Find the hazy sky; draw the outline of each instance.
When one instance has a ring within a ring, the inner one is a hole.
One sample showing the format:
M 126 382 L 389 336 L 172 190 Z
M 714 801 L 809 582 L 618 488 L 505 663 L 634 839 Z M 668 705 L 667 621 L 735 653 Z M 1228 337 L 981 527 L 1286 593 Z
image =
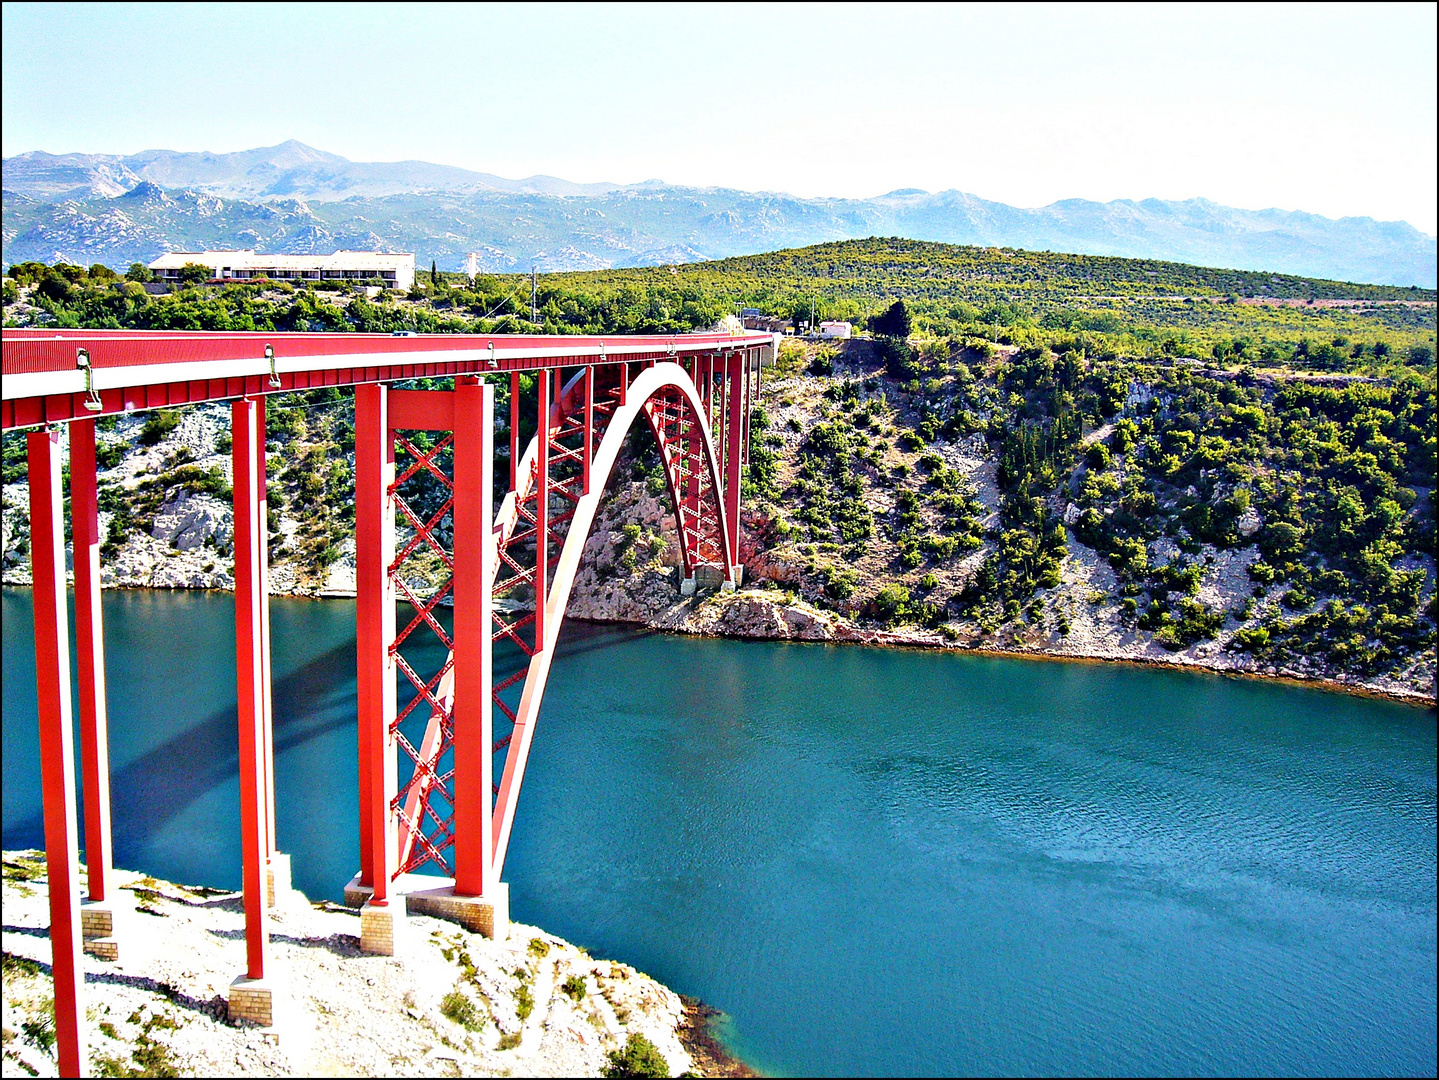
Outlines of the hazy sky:
M 956 189 L 1025 207 L 1067 198 L 1205 197 L 1229 205 L 1406 220 L 1432 234 L 1436 229 L 1436 9 L 1435 5 L 1035 6 L 603 6 L 73 5 L 4 4 L 0 145 L 5 156 L 29 150 L 131 153 L 147 148 L 229 151 L 296 139 L 356 160 L 422 159 L 517 177 L 543 172 L 577 181 L 649 179 L 813 195 L 870 196 L 901 187 Z

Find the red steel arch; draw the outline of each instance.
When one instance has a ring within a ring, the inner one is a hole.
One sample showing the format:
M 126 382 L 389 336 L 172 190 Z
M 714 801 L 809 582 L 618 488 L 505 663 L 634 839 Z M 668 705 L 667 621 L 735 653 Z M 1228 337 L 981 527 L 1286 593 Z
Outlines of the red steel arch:
M 493 601 L 518 594 L 533 598 L 533 610 L 517 618 L 495 605 L 493 641 L 510 640 L 527 656 L 523 666 L 493 684 L 493 706 L 511 728 L 492 748 L 505 754 L 502 775 L 493 792 L 490 858 L 483 880 L 497 881 L 502 871 L 524 773 L 553 654 L 583 550 L 610 475 L 628 433 L 641 416 L 656 439 L 665 472 L 681 548 L 680 569 L 687 581 L 707 567 L 733 582 L 737 569 L 736 536 L 725 500 L 725 446 L 717 447 L 712 432 L 714 378 L 725 374 L 714 363 L 695 363 L 709 393 L 702 392 L 680 362 L 666 361 L 643 368 L 632 382 L 624 370 L 587 367 L 571 378 L 548 407 L 543 440 L 538 431 L 514 469 L 514 483 L 497 510 L 490 540 L 495 546 L 486 587 Z M 392 798 L 398 837 L 392 879 L 432 862 L 447 874 L 456 873 L 448 854 L 457 841 L 455 771 L 444 764 L 455 745 L 455 651 L 452 646 L 441 668 L 428 678 L 403 667 L 418 692 L 414 703 L 433 706 L 424 735 L 417 743 L 398 738 L 397 750 L 412 759 L 414 773 Z M 396 573 L 397 586 L 417 610 L 411 629 L 427 621 L 447 645 L 452 644 L 432 616 L 435 603 L 459 583 L 451 581 L 424 600 L 409 593 Z M 595 401 L 593 380 L 597 371 L 618 376 Z M 569 475 L 552 476 L 556 458 Z M 547 378 L 540 378 L 541 399 L 548 399 Z M 413 474 L 425 466 L 418 463 L 401 475 Z M 419 532 L 420 519 L 405 509 Z M 550 548 L 559 547 L 558 558 L 549 560 Z M 394 720 L 396 735 L 405 712 Z
M 676 362 L 663 362 L 646 369 L 627 387 L 625 403 L 617 405 L 606 426 L 591 466 L 592 486 L 577 502 L 545 600 L 541 648 L 530 658 L 499 787 L 494 817 L 493 863 L 495 879 L 501 873 L 511 834 L 518 797 L 556 643 L 580 560 L 605 488 L 625 438 L 635 421 L 643 414 L 657 441 L 664 464 L 682 550 L 682 570 L 691 578 L 700 566 L 717 566 L 733 582 L 737 559 L 721 493 L 724 486 L 704 400 L 688 373 Z M 511 501 L 507 496 L 495 526 L 499 534 Z M 538 456 L 538 435 L 525 455 L 526 464 Z M 564 400 L 552 409 L 558 429 Z M 707 493 L 714 496 L 709 518 L 703 505 Z

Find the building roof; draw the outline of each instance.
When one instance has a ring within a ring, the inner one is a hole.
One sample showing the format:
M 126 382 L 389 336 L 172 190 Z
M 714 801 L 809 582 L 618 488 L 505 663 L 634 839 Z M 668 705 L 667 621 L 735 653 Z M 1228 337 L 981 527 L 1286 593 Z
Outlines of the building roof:
M 161 256 L 149 264 L 150 270 L 176 270 L 189 263 L 215 267 L 227 266 L 233 269 L 336 270 L 392 269 L 401 265 L 413 266 L 413 253 L 397 253 L 338 251 L 330 255 L 257 254 L 253 249 L 227 251 L 173 252 Z

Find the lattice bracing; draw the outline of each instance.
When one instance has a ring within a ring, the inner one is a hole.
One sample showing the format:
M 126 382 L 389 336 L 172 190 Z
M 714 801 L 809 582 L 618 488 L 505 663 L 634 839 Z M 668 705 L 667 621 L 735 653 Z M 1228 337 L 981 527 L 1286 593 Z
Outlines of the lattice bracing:
M 453 872 L 449 853 L 454 844 L 453 769 L 444 765 L 453 745 L 452 693 L 453 639 L 440 616 L 444 603 L 453 593 L 453 550 L 444 538 L 452 531 L 454 506 L 452 470 L 453 436 L 448 433 L 431 446 L 396 435 L 396 453 L 409 459 L 389 489 L 399 516 L 413 532 L 399 548 L 386 571 L 397 595 L 406 601 L 414 612 L 390 646 L 390 654 L 415 693 L 392 720 L 392 736 L 414 771 L 400 784 L 393 803 L 400 835 L 397 876 L 432 861 L 448 875 Z M 417 638 L 428 635 L 442 647 L 444 660 L 433 673 L 421 674 L 401 650 L 408 641 L 416 658 L 436 653 Z M 418 745 L 402 729 L 412 715 L 427 715 L 427 724 Z
M 560 372 L 539 371 L 537 381 L 545 403 L 538 433 L 515 466 L 513 486 L 501 502 L 495 520 L 491 588 L 495 669 L 492 693 L 495 711 L 494 772 L 505 779 L 495 786 L 495 862 L 501 865 L 532 726 L 548 670 L 547 648 L 557 628 L 545 626 L 547 599 L 556 584 L 567 540 L 592 481 L 591 468 L 601 443 L 610 447 L 610 463 L 619 446 L 605 437 L 623 407 L 626 428 L 642 416 L 656 441 L 675 512 L 682 574 L 692 580 L 699 568 L 715 568 L 728 578 L 732 559 L 725 524 L 726 504 L 719 480 L 728 424 L 725 394 L 739 391 L 713 363 L 704 369 L 700 388 L 672 366 L 643 380 L 644 399 L 625 402 L 647 368 L 614 364 L 584 368 L 561 383 Z M 404 631 L 397 635 L 392 654 L 416 692 L 395 721 L 395 734 L 414 771 L 395 798 L 401 836 L 398 874 L 431 863 L 453 876 L 454 819 L 453 750 L 453 646 L 439 608 L 454 591 L 451 576 L 418 589 L 403 574 L 406 562 L 422 555 L 440 575 L 453 573 L 454 561 L 444 527 L 453 504 L 453 484 L 442 457 L 451 443 L 448 436 L 428 450 L 397 438 L 395 446 L 411 459 L 394 486 L 397 509 L 413 531 L 390 568 L 395 589 L 415 610 Z M 418 673 L 399 652 L 400 644 L 423 628 L 449 654 L 432 674 Z M 443 489 L 421 507 L 402 497 L 402 487 L 422 477 Z M 418 745 L 398 729 L 407 716 L 423 712 L 428 704 L 429 723 Z M 596 506 L 590 499 L 583 521 L 587 531 Z M 519 660 L 514 668 L 502 668 L 507 655 Z

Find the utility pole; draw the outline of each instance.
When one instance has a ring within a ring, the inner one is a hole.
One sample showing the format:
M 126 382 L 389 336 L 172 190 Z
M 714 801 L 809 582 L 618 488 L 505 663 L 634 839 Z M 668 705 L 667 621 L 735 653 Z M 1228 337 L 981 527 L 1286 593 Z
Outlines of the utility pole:
M 537 309 L 537 278 L 535 265 L 532 263 L 531 279 L 532 289 L 531 318 L 532 323 L 538 324 Z

